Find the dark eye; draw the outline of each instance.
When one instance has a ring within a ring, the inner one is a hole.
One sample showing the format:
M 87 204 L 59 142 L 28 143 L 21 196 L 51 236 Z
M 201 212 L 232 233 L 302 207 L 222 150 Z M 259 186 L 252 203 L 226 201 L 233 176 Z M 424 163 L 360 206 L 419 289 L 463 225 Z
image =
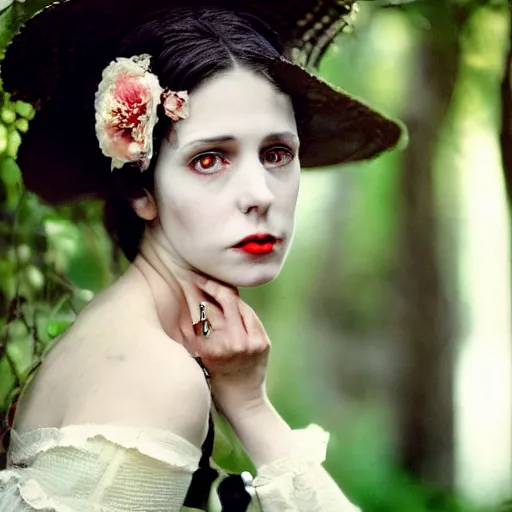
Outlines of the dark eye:
M 265 166 L 271 168 L 284 166 L 288 164 L 293 160 L 294 156 L 293 152 L 289 149 L 284 147 L 273 147 L 268 149 L 263 152 L 263 162 Z
M 195 158 L 190 162 L 190 166 L 196 171 L 200 173 L 209 174 L 217 172 L 223 169 L 224 165 L 227 163 L 225 159 L 220 153 L 204 153 L 200 155 Z

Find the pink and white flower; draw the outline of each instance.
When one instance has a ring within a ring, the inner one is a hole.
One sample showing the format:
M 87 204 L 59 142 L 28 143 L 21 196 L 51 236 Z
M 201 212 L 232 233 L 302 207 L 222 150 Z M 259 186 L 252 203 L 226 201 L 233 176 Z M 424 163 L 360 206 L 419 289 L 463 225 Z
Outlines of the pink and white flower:
M 137 161 L 142 171 L 148 168 L 153 152 L 152 135 L 154 126 L 158 120 L 157 109 L 162 91 L 161 87 L 156 76 L 148 72 L 150 60 L 150 56 L 145 54 L 128 59 L 124 58 L 119 58 L 112 62 L 103 72 L 102 79 L 95 97 L 96 125 L 96 133 L 100 147 L 104 155 L 112 159 L 112 169 L 121 168 L 124 164 Z
M 162 93 L 162 101 L 165 112 L 166 115 L 174 121 L 178 121 L 181 119 L 186 119 L 189 115 L 188 91 L 171 91 L 167 89 Z
M 157 111 L 158 105 L 162 103 L 166 115 L 175 121 L 189 117 L 188 92 L 163 90 L 159 83 L 157 76 L 149 71 L 151 55 L 145 54 L 128 58 L 118 58 L 107 66 L 103 72 L 100 84 L 95 96 L 95 104 L 96 134 L 103 154 L 112 159 L 111 169 L 120 168 L 127 163 L 137 163 L 142 172 L 148 168 L 153 154 L 153 131 L 158 119 Z

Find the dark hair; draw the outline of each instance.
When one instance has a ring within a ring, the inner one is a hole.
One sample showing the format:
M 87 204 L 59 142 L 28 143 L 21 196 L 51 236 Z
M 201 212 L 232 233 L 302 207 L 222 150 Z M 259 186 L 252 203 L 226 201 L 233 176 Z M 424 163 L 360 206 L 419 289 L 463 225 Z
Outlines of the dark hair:
M 174 10 L 164 14 L 157 20 L 147 22 L 122 42 L 117 57 L 128 57 L 145 53 L 152 55 L 150 70 L 158 76 L 161 86 L 174 90 L 192 91 L 208 78 L 221 71 L 227 70 L 238 64 L 270 77 L 265 68 L 265 59 L 280 57 L 283 51 L 277 35 L 262 21 L 251 15 L 209 7 Z M 154 145 L 155 153 L 150 166 L 144 173 L 126 164 L 122 170 L 114 171 L 111 176 L 110 192 L 104 209 L 104 223 L 114 242 L 120 247 L 127 258 L 131 261 L 136 257 L 146 223 L 136 215 L 130 204 L 130 200 L 142 196 L 144 187 L 153 192 L 154 166 L 157 152 L 163 137 L 168 132 L 170 120 L 159 112 L 159 120 L 154 133 Z

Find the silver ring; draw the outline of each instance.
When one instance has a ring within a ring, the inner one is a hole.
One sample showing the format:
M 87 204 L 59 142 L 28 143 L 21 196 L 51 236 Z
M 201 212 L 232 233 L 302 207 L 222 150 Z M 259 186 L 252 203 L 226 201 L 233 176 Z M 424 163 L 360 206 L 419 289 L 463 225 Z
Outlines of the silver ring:
M 193 324 L 194 330 L 197 335 L 201 334 L 202 336 L 206 337 L 214 330 L 206 315 L 206 310 L 207 302 L 202 302 L 199 304 L 200 316 L 199 322 Z

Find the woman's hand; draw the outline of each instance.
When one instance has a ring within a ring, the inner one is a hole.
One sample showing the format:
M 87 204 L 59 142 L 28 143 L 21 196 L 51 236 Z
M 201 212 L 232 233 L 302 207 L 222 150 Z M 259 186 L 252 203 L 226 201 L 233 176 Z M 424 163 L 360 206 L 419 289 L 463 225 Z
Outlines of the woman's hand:
M 267 400 L 265 383 L 268 360 L 271 344 L 263 326 L 253 309 L 240 298 L 237 289 L 207 278 L 200 277 L 196 284 L 204 293 L 207 304 L 206 315 L 213 329 L 208 336 L 198 335 L 188 343 L 196 355 L 200 358 L 210 374 L 213 399 L 220 412 L 229 418 L 230 412 L 239 413 L 250 408 L 258 407 Z M 192 319 L 197 322 L 199 315 L 199 303 L 198 305 L 197 316 Z
M 288 455 L 293 450 L 294 441 L 291 429 L 268 400 L 265 384 L 268 360 L 271 344 L 262 324 L 253 310 L 240 297 L 236 288 L 222 284 L 214 280 L 198 276 L 195 282 L 208 305 L 206 315 L 214 330 L 206 338 L 200 334 L 188 340 L 188 351 L 200 357 L 210 374 L 213 399 L 219 411 L 228 421 L 253 462 L 258 468 Z M 193 319 L 194 322 L 199 320 L 199 303 Z

